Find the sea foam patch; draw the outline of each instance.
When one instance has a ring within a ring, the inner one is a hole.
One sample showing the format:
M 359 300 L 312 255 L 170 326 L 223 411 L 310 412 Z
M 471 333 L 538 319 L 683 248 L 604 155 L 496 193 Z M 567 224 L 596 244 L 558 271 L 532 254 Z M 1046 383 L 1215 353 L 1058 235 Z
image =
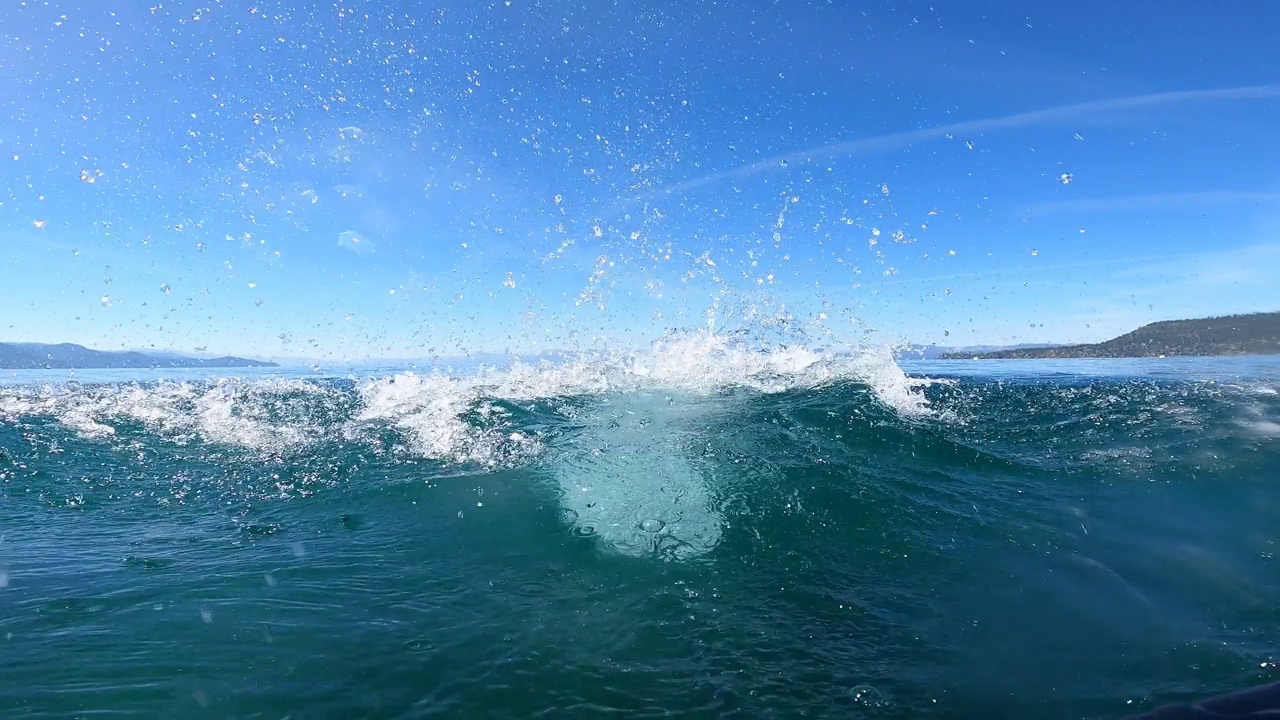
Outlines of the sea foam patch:
M 78 385 L 72 384 L 5 388 L 0 395 L 0 414 L 16 419 L 33 416 L 52 417 L 84 438 L 102 439 L 116 436 L 124 425 L 141 425 L 149 431 L 178 442 L 205 441 L 274 453 L 304 444 L 317 435 L 309 405 L 334 392 L 331 388 L 300 380 L 261 380 L 244 382 L 226 379 L 211 383 L 165 382 L 148 384 Z M 304 409 L 275 419 L 271 416 L 286 396 Z

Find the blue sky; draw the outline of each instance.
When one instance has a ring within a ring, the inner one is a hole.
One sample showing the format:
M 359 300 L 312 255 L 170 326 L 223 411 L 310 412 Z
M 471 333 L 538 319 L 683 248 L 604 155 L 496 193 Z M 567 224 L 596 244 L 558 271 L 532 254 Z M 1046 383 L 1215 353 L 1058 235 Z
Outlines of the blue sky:
M 1280 309 L 1280 135 L 1280 53 L 1269 34 L 1280 14 L 1272 3 L 1076 3 L 1030 8 L 1020 3 L 635 2 L 357 3 L 211 2 L 122 3 L 114 10 L 86 1 L 24 3 L 0 16 L 0 163 L 0 339 L 273 356 L 366 359 L 644 344 L 669 328 L 704 327 L 712 307 L 721 326 L 747 323 L 739 309 L 788 313 L 816 342 L 907 341 L 953 345 L 1100 340 L 1156 319 Z

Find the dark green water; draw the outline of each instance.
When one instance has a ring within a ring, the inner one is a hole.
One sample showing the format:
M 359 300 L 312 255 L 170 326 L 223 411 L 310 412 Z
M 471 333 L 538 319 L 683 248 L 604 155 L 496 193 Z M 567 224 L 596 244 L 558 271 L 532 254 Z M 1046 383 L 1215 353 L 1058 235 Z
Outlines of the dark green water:
M 539 375 L 474 386 L 415 378 L 382 381 L 303 378 L 49 384 L 18 377 L 0 392 L 0 711 L 5 718 L 126 717 L 620 717 L 1103 718 L 1276 679 L 1280 614 L 1276 544 L 1280 531 L 1280 363 L 1204 361 L 1164 374 L 1157 365 L 997 365 L 921 364 L 909 374 L 951 380 L 907 392 L 875 373 L 687 391 L 640 384 L 571 392 Z M 911 392 L 928 398 L 929 412 L 915 412 Z

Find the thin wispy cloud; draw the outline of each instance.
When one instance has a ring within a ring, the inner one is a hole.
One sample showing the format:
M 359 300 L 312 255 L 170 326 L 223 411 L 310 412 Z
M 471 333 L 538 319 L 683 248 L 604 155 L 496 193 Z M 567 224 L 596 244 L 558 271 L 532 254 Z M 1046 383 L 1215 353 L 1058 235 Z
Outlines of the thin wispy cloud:
M 1221 290 L 1224 286 L 1246 284 L 1269 288 L 1280 287 L 1280 242 L 1263 242 L 1238 247 L 1208 250 L 1202 252 L 1168 256 L 1155 261 L 1117 271 L 1114 276 L 1125 280 L 1147 280 L 1164 284 L 1171 283 Z M 1276 295 L 1277 307 L 1280 307 L 1280 295 Z
M 1242 280 L 1254 281 L 1274 279 L 1280 285 L 1280 243 L 1267 242 L 1223 249 L 1174 254 L 1151 254 L 1099 260 L 1089 260 L 914 277 L 895 277 L 885 282 L 884 286 L 927 284 L 947 280 L 959 280 L 1021 282 L 1027 277 L 1047 273 L 1060 275 L 1067 271 L 1094 269 L 1104 272 L 1092 278 L 1097 282 L 1109 276 L 1127 284 L 1139 280 L 1151 282 L 1158 280 L 1163 287 L 1173 280 L 1201 285 L 1225 284 Z
M 356 254 L 362 256 L 372 254 L 375 249 L 373 243 L 366 237 L 362 234 L 352 230 L 348 230 L 340 233 L 338 241 L 338 246 Z
M 1243 87 L 1157 93 L 1081 103 L 890 134 L 844 142 L 822 145 L 775 156 L 733 169 L 705 175 L 658 189 L 650 195 L 666 195 L 695 189 L 732 179 L 745 177 L 776 169 L 786 164 L 810 162 L 818 159 L 859 155 L 892 150 L 951 135 L 979 133 L 1080 119 L 1111 112 L 1207 102 L 1280 98 L 1280 84 Z
M 1047 273 L 1058 273 L 1065 270 L 1133 265 L 1168 260 L 1168 255 L 1147 255 L 1142 256 L 1038 265 L 1030 265 L 1008 268 L 1000 268 L 978 271 L 930 275 L 919 277 L 910 277 L 894 276 L 885 280 L 882 285 L 886 287 L 906 285 L 929 284 L 947 280 L 972 280 L 981 281 L 1003 279 L 1008 282 L 1022 282 L 1025 276 Z
M 1126 212 L 1164 208 L 1214 205 L 1259 204 L 1263 205 L 1280 204 L 1280 192 L 1198 191 L 1200 192 L 1161 193 L 1122 197 L 1055 201 L 1034 204 L 1023 208 L 1026 212 L 1045 215 L 1078 212 Z

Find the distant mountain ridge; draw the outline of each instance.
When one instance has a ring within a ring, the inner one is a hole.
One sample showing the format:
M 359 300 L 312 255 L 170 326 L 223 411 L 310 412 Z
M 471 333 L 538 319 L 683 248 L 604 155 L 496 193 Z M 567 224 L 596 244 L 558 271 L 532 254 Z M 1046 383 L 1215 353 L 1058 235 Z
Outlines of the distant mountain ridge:
M 1101 343 L 1010 349 L 978 354 L 959 352 L 944 354 L 943 359 L 1026 359 L 1197 356 L 1280 355 L 1280 312 L 1270 312 L 1196 319 L 1161 321 L 1142 326 L 1131 332 Z
M 68 343 L 54 344 L 32 343 L 0 343 L 0 369 L 99 369 L 122 368 L 219 368 L 242 367 L 277 367 L 278 363 L 259 361 L 229 356 L 213 358 L 197 358 L 164 353 L 151 354 L 135 351 L 110 352 L 90 349 L 80 345 Z

